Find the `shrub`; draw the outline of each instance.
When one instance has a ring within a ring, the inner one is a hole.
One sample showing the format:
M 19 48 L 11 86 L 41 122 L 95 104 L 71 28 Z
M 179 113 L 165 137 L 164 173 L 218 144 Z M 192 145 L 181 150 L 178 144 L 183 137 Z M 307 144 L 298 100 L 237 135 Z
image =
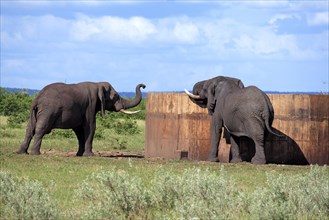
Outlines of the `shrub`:
M 120 113 L 109 113 L 102 117 L 97 117 L 98 121 L 97 123 L 101 125 L 102 127 L 113 130 L 115 133 L 125 135 L 131 135 L 140 133 L 140 131 L 138 127 L 137 122 L 129 118 L 122 119 L 118 119 L 116 115 Z
M 74 131 L 71 129 L 52 129 L 51 133 L 50 133 L 47 135 L 51 138 L 74 138 L 76 137 Z
M 113 170 L 93 175 L 85 181 L 77 191 L 78 196 L 83 199 L 88 203 L 89 207 L 85 217 L 88 219 L 101 219 L 105 218 L 122 219 L 132 218 L 134 216 L 143 216 L 144 211 L 150 206 L 150 201 L 149 194 L 143 186 L 141 178 L 129 175 L 124 170 L 115 171 Z
M 222 167 L 219 173 L 217 172 L 192 168 L 184 171 L 182 175 L 172 175 L 172 173 L 159 173 L 159 174 L 154 181 L 152 188 L 156 198 L 158 198 L 159 207 L 165 207 L 168 209 L 163 213 L 168 213 L 166 217 L 176 219 L 228 219 L 239 210 L 239 205 L 238 203 L 240 194 L 233 181 L 228 178 Z
M 88 205 L 90 211 L 84 216 L 89 219 L 107 218 L 120 219 L 130 218 L 171 219 L 328 219 L 329 202 L 328 175 L 325 168 L 313 166 L 308 174 L 288 177 L 278 174 L 268 173 L 267 182 L 268 186 L 259 188 L 252 192 L 245 192 L 237 188 L 234 181 L 228 177 L 223 167 L 219 172 L 194 168 L 188 169 L 180 173 L 174 173 L 169 170 L 161 169 L 155 174 L 153 179 L 148 181 L 148 185 L 143 184 L 141 179 L 122 170 L 112 170 L 93 175 L 85 181 L 78 191 L 80 196 Z
M 235 199 L 239 196 L 237 189 L 235 189 L 234 184 L 222 175 L 208 170 L 204 171 L 195 168 L 184 171 L 182 175 L 174 174 L 172 172 L 160 170 L 151 181 L 151 187 L 144 186 L 140 178 L 129 174 L 121 170 L 115 171 L 114 169 L 110 171 L 94 174 L 84 182 L 77 192 L 78 196 L 86 202 L 89 208 L 90 212 L 86 213 L 86 218 L 109 218 L 110 215 L 115 219 L 139 217 L 148 218 L 161 218 L 165 217 L 169 219 L 185 218 L 192 219 L 212 219 L 221 216 L 226 219 L 231 216 L 232 210 L 237 210 Z
M 5 116 L 17 115 L 23 112 L 27 111 L 29 112 L 31 105 L 32 101 L 34 98 L 34 96 L 30 96 L 27 94 L 18 92 L 12 93 L 11 94 L 8 90 L 1 88 L 0 89 L 0 114 L 4 115 Z
M 117 146 L 114 146 L 114 149 L 123 150 L 127 149 L 126 144 L 127 146 L 127 140 L 119 137 L 113 137 L 114 142 L 112 143 Z
M 22 123 L 26 122 L 28 120 L 29 116 L 29 111 L 23 111 L 14 115 L 10 115 L 8 118 L 7 123 L 9 127 L 14 128 L 20 128 Z
M 272 174 L 274 173 L 267 174 L 267 180 L 268 188 L 259 188 L 252 193 L 249 211 L 254 219 L 329 219 L 329 196 L 328 173 L 326 173 L 325 169 L 318 166 L 312 166 L 310 172 L 306 174 L 288 177 L 280 174 Z
M 118 134 L 129 135 L 138 134 L 140 132 L 138 126 L 137 127 L 137 122 L 130 119 L 127 119 L 123 121 L 117 121 L 114 126 L 114 131 Z
M 0 171 L 0 177 L 1 207 L 1 216 L 5 219 L 58 219 L 57 211 L 49 196 L 47 191 L 45 189 L 39 182 L 26 180 L 20 181 L 17 178 L 6 172 Z

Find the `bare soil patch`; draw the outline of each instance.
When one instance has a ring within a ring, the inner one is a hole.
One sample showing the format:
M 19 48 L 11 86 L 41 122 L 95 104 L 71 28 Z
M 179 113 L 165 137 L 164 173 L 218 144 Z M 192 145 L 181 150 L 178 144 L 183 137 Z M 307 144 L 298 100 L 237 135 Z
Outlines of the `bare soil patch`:
M 144 158 L 144 152 L 136 152 L 118 151 L 96 151 L 94 152 L 95 156 L 104 157 L 116 157 L 118 158 L 123 157 L 140 158 Z M 47 151 L 42 152 L 43 155 L 55 155 L 67 157 L 74 157 L 76 156 L 76 152 L 74 151 L 61 151 L 53 149 L 50 149 Z

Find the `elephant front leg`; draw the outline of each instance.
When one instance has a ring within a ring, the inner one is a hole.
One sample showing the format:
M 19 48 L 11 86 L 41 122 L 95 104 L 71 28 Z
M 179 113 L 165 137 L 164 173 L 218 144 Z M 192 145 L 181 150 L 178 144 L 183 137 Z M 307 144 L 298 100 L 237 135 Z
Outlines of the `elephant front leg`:
M 94 153 L 92 151 L 92 144 L 95 131 L 96 126 L 95 122 L 93 122 L 84 127 L 85 140 L 84 151 L 83 156 L 94 156 Z M 80 147 L 79 148 L 80 150 Z
M 214 162 L 219 162 L 218 154 L 219 150 L 219 144 L 222 131 L 222 119 L 215 115 L 213 115 L 211 125 L 211 129 L 210 134 L 211 132 L 211 145 L 210 150 L 209 161 Z
M 77 137 L 79 143 L 79 147 L 77 152 L 76 155 L 77 156 L 83 156 L 83 154 L 85 151 L 85 141 L 84 130 L 82 126 L 80 126 L 78 127 L 73 129 L 73 130 L 75 133 Z

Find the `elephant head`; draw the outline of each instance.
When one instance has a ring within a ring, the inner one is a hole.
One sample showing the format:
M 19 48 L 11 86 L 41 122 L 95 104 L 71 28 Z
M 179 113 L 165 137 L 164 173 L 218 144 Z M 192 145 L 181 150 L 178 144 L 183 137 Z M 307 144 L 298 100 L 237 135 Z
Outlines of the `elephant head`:
M 105 114 L 105 110 L 112 111 L 120 112 L 128 114 L 134 114 L 140 112 L 138 111 L 127 111 L 127 109 L 132 108 L 136 106 L 141 102 L 142 98 L 141 87 L 144 89 L 147 87 L 143 84 L 138 84 L 136 87 L 136 93 L 135 98 L 131 99 L 132 100 L 122 98 L 109 83 L 105 82 L 103 83 L 99 83 L 98 93 L 98 97 L 100 101 L 100 108 L 102 116 Z
M 189 91 L 185 89 L 186 94 L 189 96 L 192 102 L 203 108 L 205 108 L 209 107 L 210 102 L 214 102 L 215 89 L 217 85 L 221 82 L 225 81 L 229 81 L 232 82 L 241 88 L 245 88 L 241 80 L 239 79 L 229 77 L 219 76 L 208 80 L 201 81 L 196 83 L 193 88 L 192 93 L 188 92 Z

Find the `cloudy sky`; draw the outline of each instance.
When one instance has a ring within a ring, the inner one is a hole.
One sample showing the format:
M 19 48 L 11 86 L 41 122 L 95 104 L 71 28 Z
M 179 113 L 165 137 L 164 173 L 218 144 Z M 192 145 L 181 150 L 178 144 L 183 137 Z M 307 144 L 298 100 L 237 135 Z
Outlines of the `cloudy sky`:
M 39 89 L 52 82 L 76 83 L 83 81 L 108 81 L 119 91 L 134 91 L 135 86 L 141 82 L 147 85 L 147 91 L 180 91 L 186 88 L 191 89 L 195 82 L 219 75 L 241 78 L 245 85 L 255 85 L 266 91 L 275 91 L 328 92 L 328 1 L 207 1 L 109 1 L 101 0 L 79 1 L 39 1 L 33 0 L 25 1 L 1 0 L 1 87 L 9 87 Z

